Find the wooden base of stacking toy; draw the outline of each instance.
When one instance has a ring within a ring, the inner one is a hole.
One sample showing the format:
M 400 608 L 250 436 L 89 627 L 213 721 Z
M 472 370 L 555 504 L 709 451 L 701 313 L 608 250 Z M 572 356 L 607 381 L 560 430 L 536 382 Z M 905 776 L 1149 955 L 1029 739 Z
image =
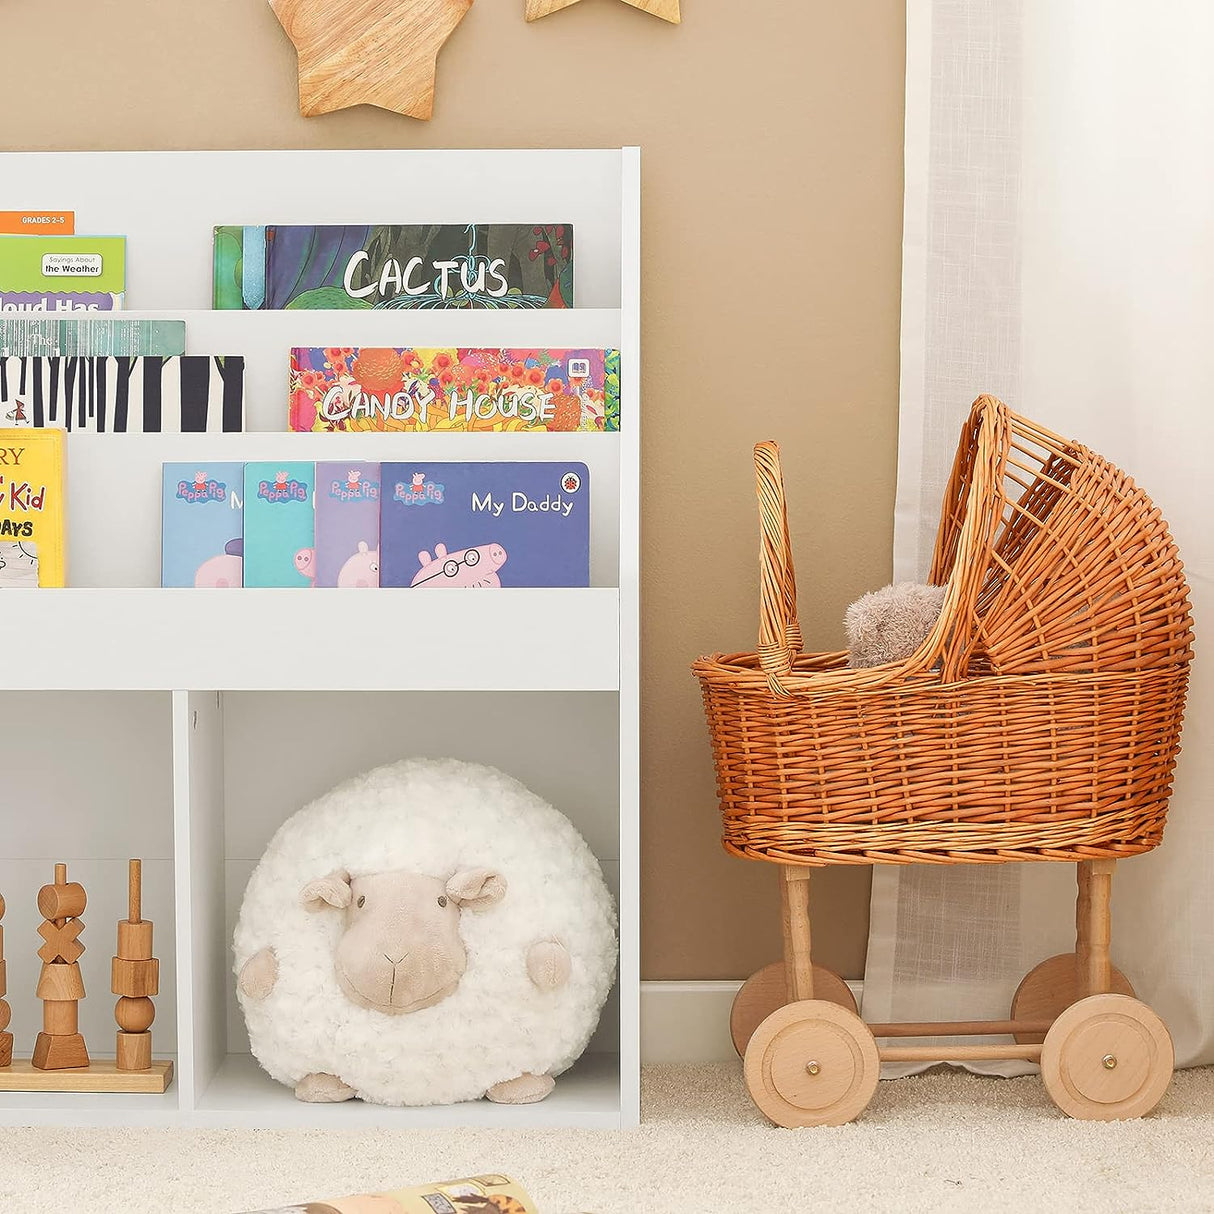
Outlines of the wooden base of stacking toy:
M 164 1093 L 172 1081 L 174 1065 L 170 1060 L 153 1060 L 147 1069 L 134 1071 L 119 1069 L 114 1060 L 93 1059 L 87 1067 L 48 1070 L 36 1069 L 30 1060 L 18 1059 L 0 1068 L 0 1092 L 26 1091 L 65 1092 Z

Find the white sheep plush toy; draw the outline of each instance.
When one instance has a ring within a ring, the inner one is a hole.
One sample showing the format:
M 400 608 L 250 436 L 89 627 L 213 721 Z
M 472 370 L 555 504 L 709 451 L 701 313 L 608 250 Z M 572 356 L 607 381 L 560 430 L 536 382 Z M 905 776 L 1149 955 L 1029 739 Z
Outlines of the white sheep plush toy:
M 293 815 L 277 831 L 249 881 L 234 934 L 235 974 L 253 1053 L 267 1073 L 307 1101 L 363 1100 L 390 1105 L 444 1104 L 487 1097 L 502 1104 L 540 1101 L 585 1049 L 613 982 L 617 953 L 615 909 L 596 858 L 568 819 L 517 781 L 492 768 L 453 760 L 408 760 L 350 779 Z

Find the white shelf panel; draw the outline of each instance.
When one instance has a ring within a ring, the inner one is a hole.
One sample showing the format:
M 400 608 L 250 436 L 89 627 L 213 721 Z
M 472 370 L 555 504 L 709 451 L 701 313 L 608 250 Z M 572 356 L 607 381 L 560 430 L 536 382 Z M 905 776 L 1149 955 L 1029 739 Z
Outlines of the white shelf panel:
M 270 1079 L 249 1054 L 228 1054 L 188 1118 L 193 1125 L 240 1128 L 363 1129 L 367 1128 L 410 1129 L 465 1127 L 523 1129 L 563 1128 L 616 1129 L 622 1125 L 620 1101 L 620 1061 L 618 1053 L 587 1053 L 568 1072 L 557 1078 L 555 1091 L 546 1100 L 532 1105 L 506 1106 L 482 1100 L 447 1106 L 397 1108 L 368 1104 L 355 1100 L 337 1104 L 311 1104 L 297 1101 L 290 1089 Z
M 515 589 L 417 594 L 407 590 L 269 589 L 211 590 L 137 589 L 9 590 L 0 602 L 0 618 L 8 636 L 45 639 L 47 643 L 8 646 L 0 686 L 12 690 L 210 690 L 617 690 L 619 681 L 619 591 L 614 589 Z
M 169 1126 L 181 1124 L 176 1073 L 173 1081 L 164 1093 L 150 1094 L 106 1093 L 0 1092 L 0 1126 L 99 1126 L 112 1127 L 135 1126 Z M 176 1059 L 174 1055 L 156 1051 L 156 1058 Z

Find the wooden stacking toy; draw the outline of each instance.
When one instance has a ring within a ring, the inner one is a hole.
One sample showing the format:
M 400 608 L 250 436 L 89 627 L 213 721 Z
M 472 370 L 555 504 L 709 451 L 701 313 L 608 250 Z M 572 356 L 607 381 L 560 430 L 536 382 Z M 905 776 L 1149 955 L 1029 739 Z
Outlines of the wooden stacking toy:
M 38 1034 L 31 1064 L 39 1070 L 53 1070 L 88 1066 L 89 1058 L 83 1037 L 78 1030 L 78 1001 L 86 995 L 78 961 L 86 949 L 78 940 L 85 925 L 79 917 L 86 907 L 87 899 L 83 885 L 67 881 L 67 865 L 55 864 L 53 884 L 43 886 L 38 895 L 38 907 L 45 920 L 38 929 L 45 942 L 38 951 L 43 963 L 36 994 L 43 1002 L 43 1031 Z
M 6 909 L 4 898 L 0 894 L 0 1067 L 6 1067 L 12 1062 L 13 1046 L 13 1036 L 11 1032 L 6 1031 L 11 1017 L 11 1010 L 4 997 L 6 993 L 6 973 L 4 957 L 4 938 L 2 921 Z
M 128 888 L 129 908 L 128 919 L 119 922 L 117 930 L 117 954 L 112 961 L 111 991 L 119 997 L 115 1009 L 115 1017 L 118 1023 L 116 1058 L 117 1069 L 125 1071 L 146 1071 L 152 1063 L 152 1036 L 149 1030 L 156 1014 L 152 998 L 159 990 L 159 962 L 152 954 L 153 924 L 141 918 L 141 861 L 133 858 L 129 863 Z
M 128 917 L 117 924 L 117 954 L 111 962 L 111 988 L 119 996 L 114 1012 L 118 1027 L 115 1059 L 91 1060 L 79 1027 L 79 1000 L 86 996 L 79 960 L 86 950 L 80 940 L 87 897 L 82 884 L 68 881 L 66 863 L 55 863 L 53 883 L 40 888 L 37 901 L 43 920 L 38 930 L 44 942 L 38 953 L 42 963 L 36 993 L 43 1002 L 43 1029 L 37 1035 L 32 1058 L 13 1059 L 13 1034 L 7 1031 L 11 1014 L 7 1001 L 3 929 L 0 924 L 0 1091 L 104 1092 L 109 1093 L 164 1093 L 173 1079 L 173 1062 L 153 1059 L 151 1027 L 156 1014 L 152 996 L 159 994 L 159 962 L 153 955 L 153 924 L 142 917 L 142 861 L 132 858 L 128 870 Z M 5 900 L 0 895 L 0 920 L 5 915 Z

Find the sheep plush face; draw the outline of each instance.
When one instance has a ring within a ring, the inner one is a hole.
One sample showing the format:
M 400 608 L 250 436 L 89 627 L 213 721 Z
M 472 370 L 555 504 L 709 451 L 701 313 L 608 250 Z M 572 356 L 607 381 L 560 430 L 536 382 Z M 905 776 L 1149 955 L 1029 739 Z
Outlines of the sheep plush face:
M 454 992 L 467 967 L 467 953 L 458 927 L 464 910 L 481 911 L 500 901 L 507 890 L 503 878 L 492 870 L 481 868 L 458 872 L 447 881 L 406 871 L 381 872 L 353 878 L 343 869 L 308 883 L 299 895 L 302 905 L 311 912 L 345 914 L 344 928 L 335 950 L 334 969 L 340 989 L 355 1005 L 391 1015 L 400 1015 L 435 1006 Z

